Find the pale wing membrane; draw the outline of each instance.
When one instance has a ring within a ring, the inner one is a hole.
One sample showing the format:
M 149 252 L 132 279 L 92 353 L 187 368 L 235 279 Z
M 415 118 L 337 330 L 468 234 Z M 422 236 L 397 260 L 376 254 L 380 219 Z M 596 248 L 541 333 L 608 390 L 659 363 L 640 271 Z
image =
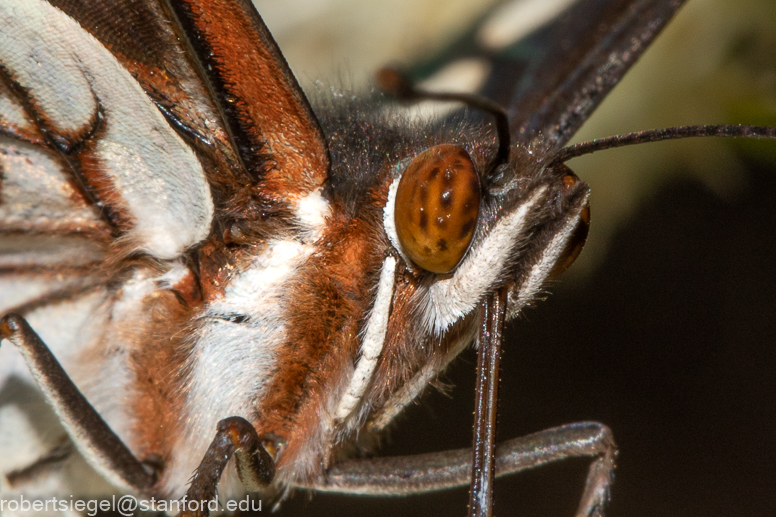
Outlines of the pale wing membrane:
M 0 194 L 0 231 L 45 234 L 78 234 L 100 238 L 110 236 L 110 229 L 102 218 L 98 209 L 86 202 L 70 180 L 61 160 L 48 149 L 16 139 L 0 136 L 0 168 L 3 173 Z
M 108 236 L 109 231 L 96 208 L 88 204 L 73 183 L 67 171 L 63 170 L 64 162 L 46 146 L 44 137 L 16 93 L 12 91 L 5 82 L 0 83 L 0 232 L 27 232 L 51 234 L 74 233 Z
M 247 188 L 250 183 L 247 173 L 242 170 L 217 106 L 211 99 L 209 88 L 197 71 L 197 65 L 187 50 L 185 40 L 178 31 L 176 22 L 162 0 L 53 0 L 49 2 L 74 19 L 88 32 L 113 52 L 114 56 L 121 64 L 141 85 L 147 94 L 178 128 L 190 137 L 200 153 L 207 154 L 213 162 L 207 172 L 210 180 L 229 192 Z
M 90 201 L 106 211 L 112 224 L 129 247 L 162 259 L 173 259 L 205 238 L 210 230 L 213 208 L 209 187 L 197 157 L 172 129 L 135 80 L 106 49 L 63 12 L 40 0 L 0 5 L 0 60 L 5 81 L 24 107 L 26 116 L 45 136 L 45 146 L 52 153 L 35 155 L 34 161 L 47 178 L 54 177 L 54 168 L 66 169 L 84 189 Z M 29 186 L 29 177 L 23 171 L 13 173 L 17 180 L 10 186 L 20 192 L 19 184 Z M 3 205 L 9 206 L 15 202 L 3 196 Z M 18 111 L 9 110 L 9 118 L 18 116 Z M 17 155 L 30 149 L 13 149 Z
M 78 188 L 61 157 L 47 146 L 44 136 L 29 115 L 23 103 L 5 82 L 0 82 L 0 294 L 0 314 L 9 311 L 27 312 L 44 303 L 62 299 L 84 291 L 95 282 L 86 271 L 93 271 L 94 265 L 102 260 L 104 248 L 111 235 L 111 228 L 96 206 L 89 203 Z
M 133 74 L 149 95 L 179 128 L 200 143 L 199 150 L 214 159 L 214 169 L 208 171 L 211 181 L 223 189 L 223 200 L 231 215 L 245 210 L 251 196 L 264 195 L 278 199 L 301 196 L 321 185 L 327 174 L 328 156 L 324 139 L 307 101 L 266 28 L 250 2 L 128 0 L 51 0 L 109 48 L 120 62 Z M 256 192 L 256 183 L 264 181 L 263 192 Z

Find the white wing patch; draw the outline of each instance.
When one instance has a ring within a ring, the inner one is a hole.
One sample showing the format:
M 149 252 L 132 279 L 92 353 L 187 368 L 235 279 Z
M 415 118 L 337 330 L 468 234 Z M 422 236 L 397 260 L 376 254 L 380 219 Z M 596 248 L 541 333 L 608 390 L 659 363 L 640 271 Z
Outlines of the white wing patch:
M 35 130 L 28 121 L 26 117 L 26 113 L 24 107 L 14 95 L 10 91 L 5 83 L 0 82 L 0 125 L 4 127 L 18 128 L 24 130 Z
M 64 13 L 41 0 L 0 3 L 0 58 L 12 80 L 28 92 L 29 104 L 45 122 L 52 140 L 65 146 L 69 138 L 86 138 L 96 130 L 100 133 L 92 152 L 97 159 L 99 172 L 114 188 L 121 208 L 130 214 L 133 224 L 127 235 L 136 247 L 162 259 L 173 259 L 208 235 L 213 213 L 212 199 L 202 168 L 194 153 L 173 130 L 136 81 L 101 44 Z M 14 106 L 6 102 L 8 117 L 14 117 Z
M 514 0 L 497 8 L 482 25 L 477 35 L 479 42 L 487 49 L 497 51 L 519 40 L 541 26 L 555 18 L 577 0 Z
M 44 296 L 63 287 L 67 286 L 67 280 L 59 278 L 54 279 L 43 277 L 37 277 L 30 275 L 4 275 L 0 277 L 0 293 L 2 293 L 2 299 L 0 299 L 0 314 L 4 314 L 12 310 L 17 306 L 39 297 Z M 7 345 L 1 345 L 0 349 Z
M 98 231 L 106 226 L 95 209 L 82 202 L 72 186 L 66 179 L 59 164 L 52 157 L 49 151 L 25 142 L 0 137 L 0 170 L 2 174 L 0 189 L 0 230 L 15 231 L 43 230 L 56 233 L 63 232 L 83 233 Z
M 492 67 L 488 61 L 478 58 L 466 58 L 453 61 L 435 73 L 430 77 L 419 83 L 418 87 L 428 91 L 449 92 L 474 93 L 483 87 Z M 438 104 L 440 101 L 433 101 Z
M 0 241 L 0 268 L 33 267 L 51 267 L 60 265 L 64 266 L 77 267 L 100 261 L 103 257 L 102 249 L 99 244 L 78 236 L 38 236 L 30 237 L 15 235 L 4 235 Z
M 375 302 L 369 319 L 366 326 L 360 351 L 360 356 L 346 391 L 335 413 L 335 418 L 341 421 L 348 417 L 359 403 L 370 381 L 384 344 L 392 302 L 395 279 L 396 260 L 392 257 L 387 257 L 384 262 L 379 281 Z

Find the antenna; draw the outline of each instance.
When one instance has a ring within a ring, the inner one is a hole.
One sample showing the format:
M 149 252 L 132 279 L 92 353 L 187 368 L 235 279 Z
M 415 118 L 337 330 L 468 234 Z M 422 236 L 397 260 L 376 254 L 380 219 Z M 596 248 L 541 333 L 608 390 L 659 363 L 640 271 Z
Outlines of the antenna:
M 583 142 L 562 148 L 549 160 L 548 167 L 562 163 L 576 157 L 607 149 L 651 142 L 697 137 L 733 137 L 756 138 L 776 138 L 776 127 L 764 126 L 734 125 L 697 125 L 693 126 L 681 126 L 641 131 Z

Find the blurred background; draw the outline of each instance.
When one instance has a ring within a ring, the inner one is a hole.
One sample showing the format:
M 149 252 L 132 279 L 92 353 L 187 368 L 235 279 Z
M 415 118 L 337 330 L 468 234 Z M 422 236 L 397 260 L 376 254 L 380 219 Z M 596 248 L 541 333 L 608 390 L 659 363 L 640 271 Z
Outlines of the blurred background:
M 596 420 L 611 426 L 621 451 L 608 516 L 686 516 L 773 515 L 776 498 L 776 249 L 775 239 L 776 143 L 697 139 L 608 151 L 570 161 L 570 165 L 591 187 L 592 228 L 586 248 L 573 268 L 551 290 L 553 294 L 510 326 L 502 367 L 500 437 L 504 439 L 575 421 Z M 763 0 L 691 0 L 583 128 L 576 141 L 639 130 L 685 124 L 720 123 L 776 124 L 776 2 Z M 313 80 L 365 90 L 376 68 L 387 63 L 413 64 L 441 49 L 496 2 L 452 0 L 357 1 L 353 0 L 259 0 L 255 2 L 303 86 L 313 88 Z M 383 455 L 399 455 L 470 446 L 475 355 L 467 352 L 442 379 L 455 387 L 447 396 L 432 389 L 400 418 L 382 450 Z M 585 479 L 587 461 L 573 461 L 500 480 L 496 485 L 496 515 L 573 515 Z M 280 515 L 465 515 L 466 489 L 413 498 L 374 499 L 298 493 L 281 507 Z

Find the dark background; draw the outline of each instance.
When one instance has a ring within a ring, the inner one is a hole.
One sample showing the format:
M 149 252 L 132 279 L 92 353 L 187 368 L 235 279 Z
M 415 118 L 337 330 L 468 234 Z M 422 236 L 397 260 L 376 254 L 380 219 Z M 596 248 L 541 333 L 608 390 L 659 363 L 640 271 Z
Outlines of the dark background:
M 776 289 L 774 244 L 776 167 L 748 160 L 748 184 L 736 199 L 724 201 L 690 180 L 669 182 L 645 201 L 613 238 L 610 249 L 593 275 L 583 280 L 562 282 L 551 289 L 554 294 L 511 325 L 505 345 L 501 387 L 500 440 L 575 421 L 596 420 L 611 426 L 620 451 L 608 516 L 773 516 L 776 494 Z M 475 355 L 469 350 L 445 376 L 456 387 L 450 397 L 431 390 L 399 420 L 382 455 L 399 455 L 470 446 Z M 573 516 L 581 494 L 588 461 L 574 460 L 499 480 L 496 484 L 496 515 Z M 281 515 L 360 515 L 377 516 L 465 515 L 468 493 L 463 489 L 419 497 L 374 499 L 298 493 L 281 507 Z

